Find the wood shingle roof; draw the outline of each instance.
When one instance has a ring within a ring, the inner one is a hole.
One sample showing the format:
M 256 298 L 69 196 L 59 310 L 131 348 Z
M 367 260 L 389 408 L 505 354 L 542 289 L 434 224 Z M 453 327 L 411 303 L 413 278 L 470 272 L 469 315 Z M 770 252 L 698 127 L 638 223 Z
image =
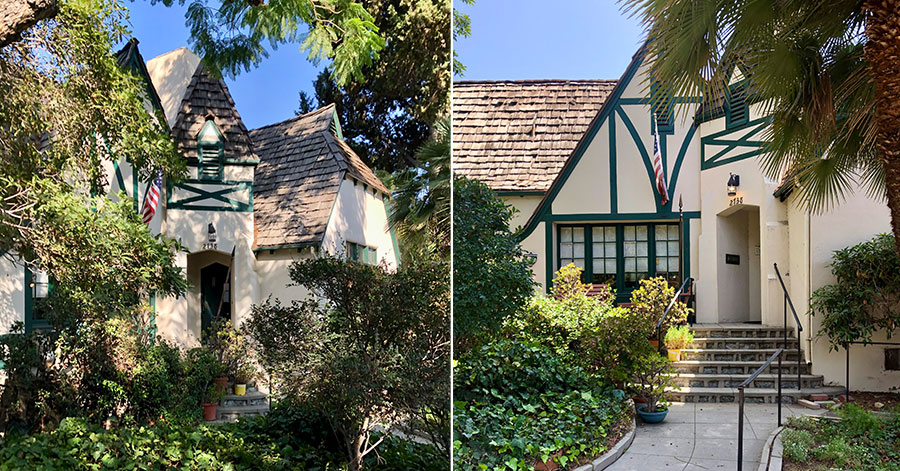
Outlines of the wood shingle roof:
M 329 105 L 316 111 L 251 131 L 250 135 L 260 159 L 254 177 L 254 212 L 257 248 L 311 245 L 323 240 L 332 208 L 345 175 L 349 175 L 386 196 L 388 192 L 382 183 L 345 142 L 333 135 L 334 105 Z
M 519 81 L 459 81 L 454 83 L 452 107 L 453 117 L 453 170 L 464 176 L 481 181 L 496 191 L 546 191 L 616 85 L 616 80 L 523 80 Z

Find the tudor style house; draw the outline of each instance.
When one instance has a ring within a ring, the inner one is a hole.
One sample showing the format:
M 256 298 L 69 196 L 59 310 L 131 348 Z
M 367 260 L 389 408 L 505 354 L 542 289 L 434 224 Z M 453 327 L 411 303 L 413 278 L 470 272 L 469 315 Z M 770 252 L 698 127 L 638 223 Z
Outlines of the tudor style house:
M 535 257 L 534 276 L 542 291 L 549 289 L 555 270 L 571 262 L 584 269 L 586 281 L 613 286 L 621 303 L 626 301 L 641 279 L 664 275 L 675 286 L 688 277 L 695 279 L 696 322 L 742 324 L 715 334 L 728 337 L 751 336 L 740 329 L 755 329 L 768 337 L 784 325 L 785 296 L 774 267 L 776 262 L 804 329 L 798 333 L 806 373 L 816 374 L 803 382 L 844 384 L 844 352 L 829 352 L 827 339 L 816 337 L 821 319 L 809 314 L 809 294 L 817 288 L 833 282 L 829 267 L 832 252 L 890 230 L 887 206 L 860 193 L 849 195 L 844 203 L 820 215 L 805 211 L 791 194 L 791 178 L 769 179 L 761 172 L 758 158 L 768 120 L 756 103 L 748 102 L 746 84 L 740 69 L 735 68 L 726 101 L 712 104 L 699 97 L 676 97 L 672 110 L 653 110 L 648 98 L 647 70 L 640 50 L 618 80 L 458 81 L 453 86 L 454 169 L 458 174 L 484 182 L 519 212 L 511 225 L 521 228 L 521 245 Z M 859 390 L 882 390 L 900 381 L 900 371 L 885 371 L 885 347 L 854 347 L 850 382 Z M 714 384 L 700 372 L 725 372 L 726 365 L 700 362 L 681 371 L 698 373 L 689 386 Z M 665 199 L 657 190 L 653 161 L 656 134 L 668 193 Z M 793 315 L 788 313 L 787 329 L 798 335 Z M 743 362 L 727 372 L 751 372 Z M 719 359 L 715 350 L 699 360 Z
M 293 261 L 326 253 L 395 268 L 399 260 L 397 242 L 387 224 L 389 191 L 343 140 L 334 105 L 251 131 L 246 128 L 224 81 L 204 70 L 199 57 L 183 47 L 144 62 L 133 39 L 118 54 L 119 62 L 147 80 L 147 104 L 163 112 L 172 135 L 188 163 L 189 177 L 178 185 L 164 184 L 160 204 L 149 226 L 151 231 L 179 240 L 188 252 L 179 254 L 177 262 L 193 287 L 184 297 L 150 299 L 159 333 L 184 346 L 196 345 L 216 314 L 239 325 L 253 305 L 272 297 L 286 302 L 307 297 L 301 287 L 289 287 L 289 266 Z M 27 330 L 41 327 L 43 321 L 34 317 L 34 303 L 49 292 L 46 275 L 30 273 L 12 254 L 0 258 L 0 297 L 8 301 L 0 303 L 0 332 L 7 332 L 14 321 L 23 321 Z M 110 196 L 124 191 L 138 209 L 150 184 L 135 179 L 127 159 L 118 157 L 108 168 Z

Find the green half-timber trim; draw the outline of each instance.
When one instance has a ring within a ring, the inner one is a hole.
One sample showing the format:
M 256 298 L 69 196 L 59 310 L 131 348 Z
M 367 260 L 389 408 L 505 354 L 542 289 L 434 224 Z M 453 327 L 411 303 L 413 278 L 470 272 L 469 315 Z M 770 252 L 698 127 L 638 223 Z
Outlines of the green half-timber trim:
M 701 138 L 701 170 L 709 169 L 759 155 L 765 146 L 765 141 L 750 139 L 765 129 L 771 122 L 771 117 L 757 119 L 749 122 L 739 128 L 720 131 Z M 706 146 L 727 146 L 708 159 Z M 728 153 L 739 148 L 749 148 L 743 153 L 724 158 Z M 747 130 L 738 139 L 723 139 L 723 137 L 740 133 Z
M 623 105 L 652 105 L 650 97 L 626 97 L 618 99 L 618 104 Z M 681 104 L 702 103 L 702 97 L 677 97 L 671 101 L 674 104 Z
M 618 211 L 617 186 L 617 155 L 616 132 L 616 123 L 615 114 L 610 114 L 608 120 L 609 136 L 608 140 L 609 152 L 609 166 L 610 188 L 610 212 L 615 215 Z
M 640 135 L 633 124 L 625 111 L 620 107 L 616 107 L 617 114 L 621 119 L 626 128 L 629 132 L 635 145 L 641 156 L 648 178 L 650 186 L 650 190 L 654 196 L 654 201 L 657 212 L 662 212 L 663 206 L 657 193 L 655 182 L 655 174 L 651 158 L 644 145 Z
M 208 181 L 191 179 L 175 186 L 175 188 L 194 193 L 195 195 L 177 201 L 173 199 L 173 191 L 168 191 L 167 209 L 215 211 L 226 211 L 249 212 L 253 210 L 253 183 L 249 181 Z M 247 202 L 225 197 L 225 195 L 245 190 L 249 193 Z M 226 206 L 216 206 L 208 204 L 194 204 L 211 200 L 225 203 Z M 194 186 L 203 184 L 217 187 L 216 189 L 208 190 Z M 220 188 L 223 184 L 226 188 Z

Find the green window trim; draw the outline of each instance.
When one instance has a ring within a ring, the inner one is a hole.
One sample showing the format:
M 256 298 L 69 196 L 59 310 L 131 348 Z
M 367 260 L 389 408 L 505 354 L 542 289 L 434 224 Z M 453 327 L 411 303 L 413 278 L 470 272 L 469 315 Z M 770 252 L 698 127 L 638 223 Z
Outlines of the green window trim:
M 640 279 L 649 278 L 659 275 L 666 276 L 670 284 L 681 281 L 685 267 L 684 259 L 686 255 L 684 233 L 678 221 L 665 220 L 650 222 L 611 222 L 580 224 L 556 224 L 556 266 L 560 268 L 574 259 L 580 259 L 582 263 L 575 264 L 584 268 L 583 281 L 596 284 L 611 284 L 603 282 L 611 279 L 606 270 L 609 261 L 615 260 L 614 288 L 617 296 L 617 302 L 627 302 Z M 602 262 L 604 270 L 595 277 L 595 262 Z M 670 263 L 673 259 L 677 259 L 676 272 L 671 271 Z M 562 254 L 564 244 L 572 244 L 572 250 Z M 578 243 L 583 245 L 583 251 L 576 252 L 575 247 Z M 626 243 L 632 247 L 630 254 L 626 253 Z M 665 240 L 661 240 L 661 235 L 664 231 Z M 660 266 L 664 267 L 666 271 L 659 271 Z M 575 236 L 581 233 L 581 241 Z M 640 262 L 646 260 L 646 267 Z M 568 230 L 571 235 L 564 235 Z M 611 258 L 607 252 L 614 254 Z M 666 254 L 662 254 L 664 246 Z M 676 243 L 675 247 L 668 246 Z M 660 264 L 661 259 L 666 263 Z
M 376 248 L 352 242 L 347 242 L 347 256 L 348 260 L 362 263 L 370 265 L 377 265 L 378 261 L 377 252 Z

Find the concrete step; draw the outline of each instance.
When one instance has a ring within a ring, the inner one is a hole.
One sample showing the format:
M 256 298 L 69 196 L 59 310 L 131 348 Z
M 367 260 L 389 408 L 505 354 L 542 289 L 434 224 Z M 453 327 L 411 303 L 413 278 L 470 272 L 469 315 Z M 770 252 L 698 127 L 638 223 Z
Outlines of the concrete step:
M 704 360 L 734 362 L 746 361 L 757 362 L 763 362 L 769 358 L 778 349 L 774 348 L 768 348 L 764 349 L 685 349 L 681 351 L 681 360 Z M 786 350 L 782 357 L 782 362 L 797 362 L 797 350 Z
M 680 391 L 672 390 L 667 393 L 669 400 L 676 402 L 717 403 L 736 403 L 739 397 L 737 388 L 682 387 Z M 800 399 L 813 394 L 823 394 L 834 397 L 843 393 L 844 389 L 838 386 L 825 386 L 820 388 L 786 389 L 782 389 L 782 402 L 790 404 L 796 403 Z M 777 403 L 777 390 L 765 388 L 745 388 L 744 403 Z
M 679 373 L 677 376 L 673 375 L 675 385 L 680 387 L 727 388 L 736 388 L 750 375 L 703 374 Z M 775 389 L 777 386 L 778 374 L 761 374 L 746 387 L 748 388 Z M 824 377 L 817 375 L 801 375 L 801 381 L 802 387 L 811 389 L 824 387 Z M 781 378 L 782 389 L 797 389 L 797 376 L 784 374 Z
M 671 363 L 678 373 L 697 374 L 710 374 L 741 375 L 745 378 L 751 374 L 763 365 L 764 361 L 723 361 L 701 360 L 688 360 Z M 796 375 L 798 366 L 796 360 L 792 362 L 783 361 L 782 366 L 782 373 L 786 375 Z M 778 371 L 777 360 L 762 372 L 764 373 L 777 374 Z M 806 362 L 802 362 L 800 366 L 801 374 L 810 374 L 812 368 Z
M 267 395 L 255 390 L 249 390 L 244 396 L 232 395 L 225 395 L 219 402 L 219 407 L 243 407 L 268 405 Z
M 262 416 L 267 414 L 269 410 L 268 404 L 260 406 L 247 406 L 237 407 L 219 406 L 217 407 L 216 416 L 217 420 L 226 421 L 236 421 L 238 418 L 243 417 Z
M 770 338 L 783 337 L 784 328 L 759 325 L 733 324 L 728 325 L 712 324 L 696 324 L 690 328 L 694 331 L 696 337 L 740 338 Z M 793 337 L 794 333 L 792 328 L 788 328 L 788 338 Z
M 789 338 L 785 344 L 783 337 L 750 338 L 734 337 L 695 337 L 691 348 L 696 349 L 736 349 L 740 350 L 749 349 L 758 349 L 783 348 L 796 350 L 797 346 L 797 338 Z

